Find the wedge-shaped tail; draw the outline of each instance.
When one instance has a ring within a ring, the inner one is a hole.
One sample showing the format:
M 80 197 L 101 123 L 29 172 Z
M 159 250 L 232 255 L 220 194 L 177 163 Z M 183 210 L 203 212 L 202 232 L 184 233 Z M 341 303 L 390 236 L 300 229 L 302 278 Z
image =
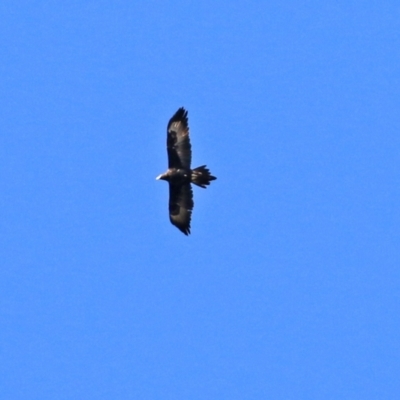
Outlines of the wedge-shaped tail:
M 212 176 L 208 168 L 207 169 L 205 164 L 192 170 L 191 173 L 191 182 L 205 189 L 207 185 L 209 185 L 212 180 L 216 180 L 216 177 Z

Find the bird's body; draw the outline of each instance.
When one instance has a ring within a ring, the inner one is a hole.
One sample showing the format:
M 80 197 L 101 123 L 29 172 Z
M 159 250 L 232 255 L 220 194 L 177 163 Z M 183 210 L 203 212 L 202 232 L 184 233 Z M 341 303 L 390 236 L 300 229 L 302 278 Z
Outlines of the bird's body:
M 158 179 L 166 180 L 167 181 L 171 184 L 180 185 L 180 184 L 189 183 L 191 182 L 190 176 L 191 172 L 190 169 L 180 168 L 169 168 L 164 174 L 160 175 Z
M 217 179 L 210 172 L 205 165 L 191 170 L 191 146 L 189 138 L 189 131 L 187 115 L 187 111 L 183 108 L 179 108 L 178 110 L 170 120 L 168 124 L 167 133 L 168 170 L 163 174 L 159 175 L 156 179 L 166 180 L 169 184 L 169 207 L 170 221 L 187 236 L 190 232 L 191 215 L 194 204 L 191 182 L 203 188 L 210 184 L 210 181 Z

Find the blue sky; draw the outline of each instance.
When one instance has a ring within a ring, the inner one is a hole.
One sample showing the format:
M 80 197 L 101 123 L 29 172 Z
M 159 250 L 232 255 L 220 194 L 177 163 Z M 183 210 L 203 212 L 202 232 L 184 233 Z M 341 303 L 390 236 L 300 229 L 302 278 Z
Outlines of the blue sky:
M 399 3 L 394 1 L 238 1 L 228 2 L 138 1 L 5 1 L 1 1 L 0 100 L 0 274 L 0 384 L 3 399 L 397 399 L 400 391 L 400 249 L 400 166 L 400 56 Z M 195 186 L 192 236 L 186 237 L 170 224 L 167 211 L 168 185 L 154 178 L 166 169 L 166 123 L 179 106 L 188 108 L 194 166 L 206 164 L 218 178 L 206 191 Z

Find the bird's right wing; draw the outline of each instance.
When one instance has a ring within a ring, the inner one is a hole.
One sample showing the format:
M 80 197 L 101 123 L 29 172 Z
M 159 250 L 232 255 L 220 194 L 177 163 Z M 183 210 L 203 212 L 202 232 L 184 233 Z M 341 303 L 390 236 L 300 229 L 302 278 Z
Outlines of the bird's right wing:
M 194 206 L 192 189 L 190 183 L 185 184 L 181 185 L 174 185 L 170 183 L 169 186 L 170 191 L 169 202 L 169 208 L 170 222 L 174 225 L 186 235 L 190 234 L 190 229 L 191 215 L 193 207 Z

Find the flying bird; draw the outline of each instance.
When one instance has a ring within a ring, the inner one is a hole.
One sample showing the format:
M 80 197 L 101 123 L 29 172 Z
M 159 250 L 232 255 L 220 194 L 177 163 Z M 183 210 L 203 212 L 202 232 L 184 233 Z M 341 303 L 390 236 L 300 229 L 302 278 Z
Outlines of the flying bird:
M 167 128 L 167 140 L 168 170 L 156 178 L 158 180 L 166 180 L 169 184 L 169 215 L 171 223 L 186 235 L 190 234 L 190 228 L 191 216 L 194 204 L 191 183 L 204 188 L 209 185 L 211 181 L 216 179 L 204 165 L 191 170 L 191 146 L 189 137 L 188 116 L 188 112 L 183 107 L 178 109 L 169 121 Z

